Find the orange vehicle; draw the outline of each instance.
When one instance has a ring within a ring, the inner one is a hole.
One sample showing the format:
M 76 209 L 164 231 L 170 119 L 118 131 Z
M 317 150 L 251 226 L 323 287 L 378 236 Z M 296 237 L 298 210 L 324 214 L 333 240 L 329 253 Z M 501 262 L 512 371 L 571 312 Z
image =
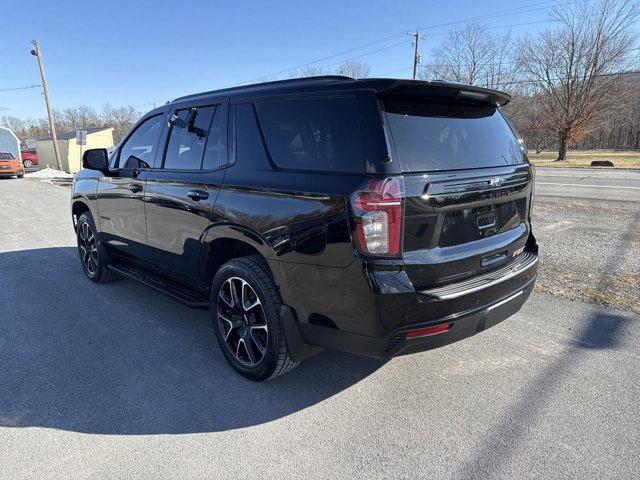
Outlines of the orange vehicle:
M 16 158 L 11 152 L 0 151 L 0 177 L 15 176 L 19 178 L 24 177 L 24 167 L 20 158 Z

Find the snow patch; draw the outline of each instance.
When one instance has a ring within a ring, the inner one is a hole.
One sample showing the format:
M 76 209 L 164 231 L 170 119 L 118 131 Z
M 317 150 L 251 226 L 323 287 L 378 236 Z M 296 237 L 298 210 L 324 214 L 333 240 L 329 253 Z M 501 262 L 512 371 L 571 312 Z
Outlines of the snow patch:
M 44 178 L 48 179 L 55 178 L 73 178 L 74 175 L 58 170 L 48 167 L 45 168 L 32 173 L 28 173 L 24 176 L 31 178 Z

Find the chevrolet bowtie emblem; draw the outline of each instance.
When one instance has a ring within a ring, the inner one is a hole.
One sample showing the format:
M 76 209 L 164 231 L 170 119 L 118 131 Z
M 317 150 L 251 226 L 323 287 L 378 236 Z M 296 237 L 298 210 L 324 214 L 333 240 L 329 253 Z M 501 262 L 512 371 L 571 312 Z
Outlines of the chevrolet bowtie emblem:
M 504 179 L 501 177 L 494 177 L 489 180 L 489 185 L 492 187 L 496 187 L 500 186 L 504 183 Z

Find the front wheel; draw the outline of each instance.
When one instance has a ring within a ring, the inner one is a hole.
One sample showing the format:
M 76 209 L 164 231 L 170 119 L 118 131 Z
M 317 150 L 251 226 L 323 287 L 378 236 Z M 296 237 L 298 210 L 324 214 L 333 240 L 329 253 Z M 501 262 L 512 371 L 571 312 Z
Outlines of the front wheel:
M 263 381 L 284 374 L 297 366 L 299 362 L 292 361 L 287 348 L 283 324 L 280 316 L 281 300 L 265 261 L 262 257 L 256 255 L 231 260 L 222 266 L 214 278 L 211 296 L 211 315 L 218 341 L 226 359 L 237 372 L 254 381 Z
M 33 162 L 30 160 L 25 160 L 23 163 L 24 167 L 29 168 L 31 168 L 33 166 Z
M 94 222 L 92 216 L 89 212 L 84 212 L 78 219 L 76 228 L 78 251 L 83 269 L 87 277 L 91 280 L 97 283 L 104 283 L 118 278 L 118 274 L 108 269 L 108 255 L 98 241 Z

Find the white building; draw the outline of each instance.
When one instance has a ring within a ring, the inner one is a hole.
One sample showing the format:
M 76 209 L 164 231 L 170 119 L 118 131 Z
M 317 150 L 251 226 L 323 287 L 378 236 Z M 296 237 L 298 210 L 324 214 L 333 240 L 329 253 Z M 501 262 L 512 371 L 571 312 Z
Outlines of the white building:
M 16 158 L 22 159 L 20 149 L 20 141 L 18 138 L 9 128 L 0 126 L 0 151 L 6 151 L 11 152 L 14 156 Z

